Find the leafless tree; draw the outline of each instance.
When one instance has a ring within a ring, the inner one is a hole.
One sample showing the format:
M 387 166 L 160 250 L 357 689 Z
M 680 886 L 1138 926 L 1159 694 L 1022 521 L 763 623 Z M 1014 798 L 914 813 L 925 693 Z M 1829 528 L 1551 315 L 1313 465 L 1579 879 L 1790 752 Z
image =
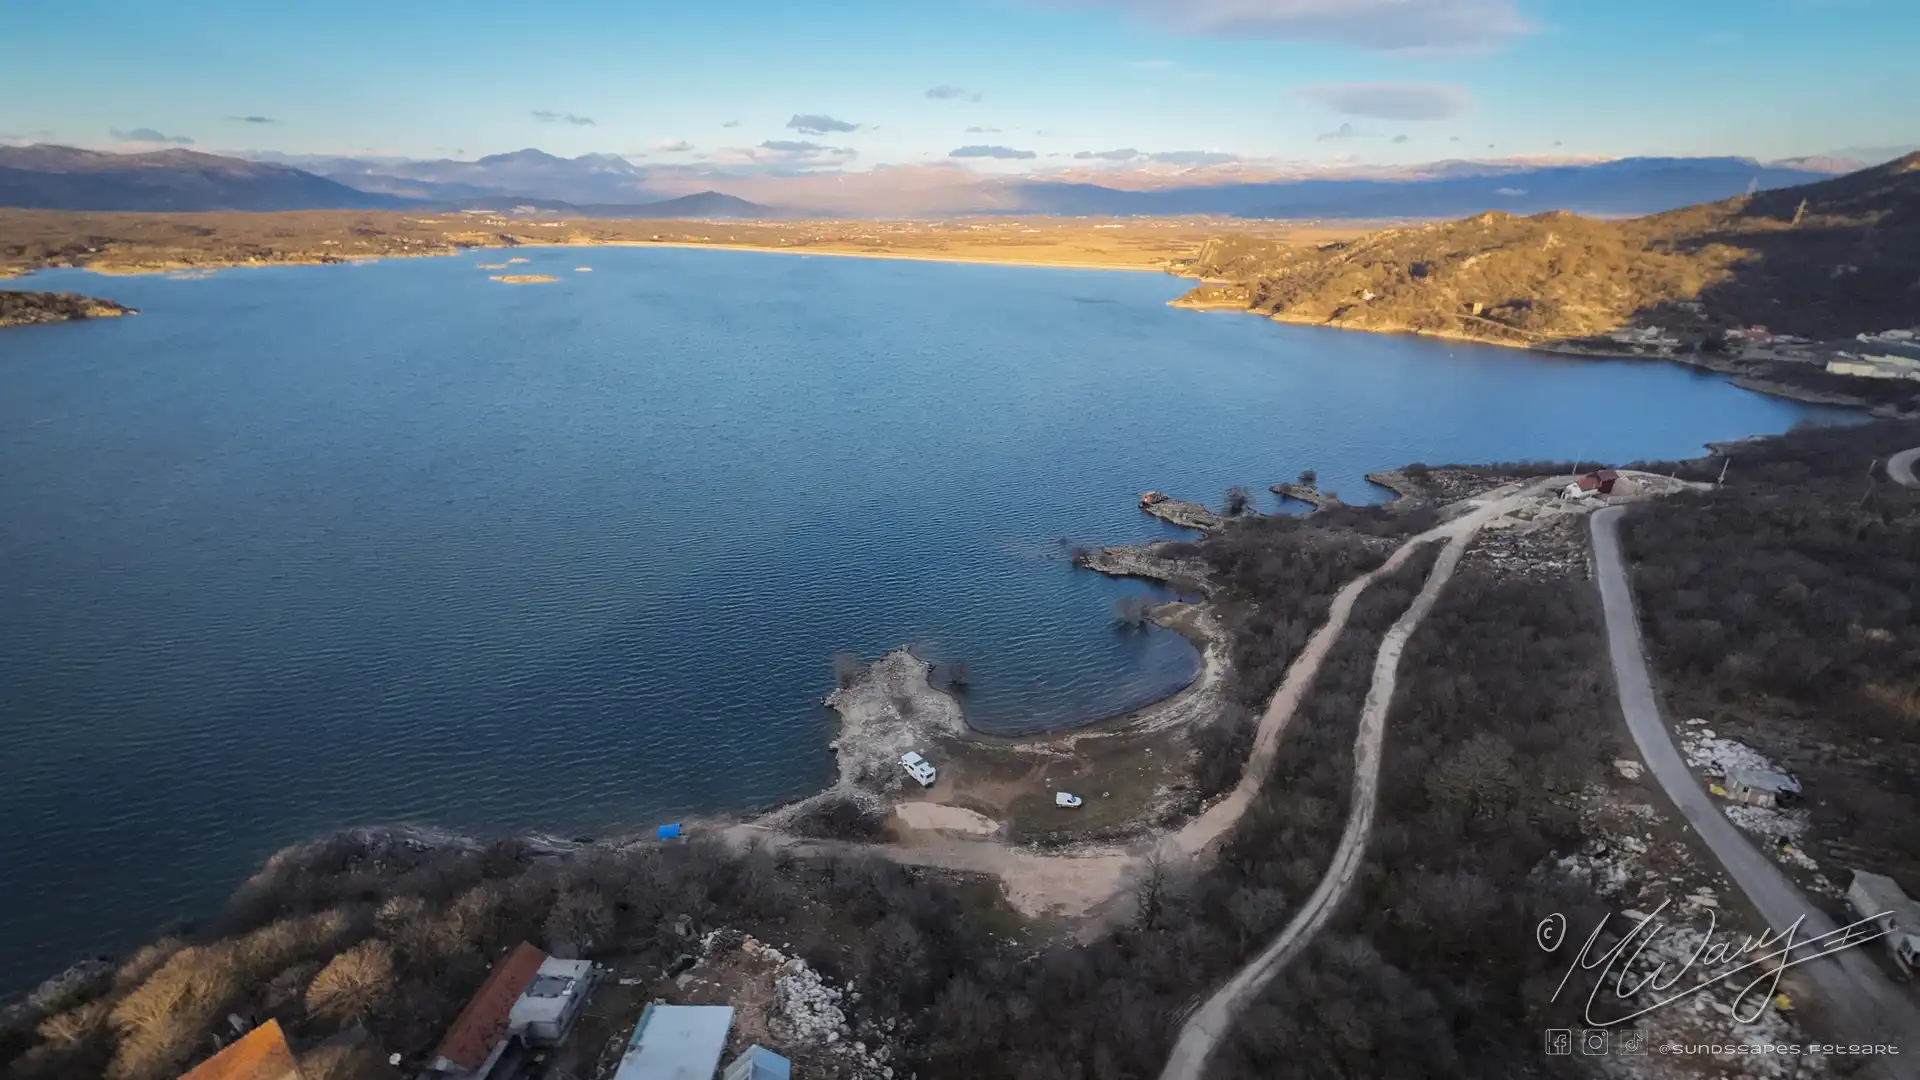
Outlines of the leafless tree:
M 307 989 L 306 1004 L 310 1014 L 332 1020 L 344 1026 L 364 1019 L 380 1010 L 390 998 L 394 988 L 394 969 L 391 946 L 382 941 L 366 941 L 337 955 L 317 973 Z
M 1230 516 L 1237 516 L 1245 513 L 1252 508 L 1252 495 L 1245 486 L 1235 485 L 1227 489 L 1224 501 L 1224 509 L 1226 514 Z
M 834 653 L 831 661 L 836 683 L 842 689 L 849 687 L 860 677 L 864 669 L 864 665 L 858 655 L 850 651 L 843 651 Z

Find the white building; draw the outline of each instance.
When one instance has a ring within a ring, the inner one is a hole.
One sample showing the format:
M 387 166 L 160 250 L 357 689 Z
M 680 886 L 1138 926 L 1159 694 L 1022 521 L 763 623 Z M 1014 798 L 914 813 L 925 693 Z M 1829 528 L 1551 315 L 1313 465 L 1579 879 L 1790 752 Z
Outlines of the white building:
M 682 1006 L 651 1004 L 645 1007 L 612 1080 L 712 1080 L 718 1071 L 731 1029 L 733 1010 L 731 1006 Z
M 547 1045 L 558 1043 L 570 1028 L 593 987 L 595 968 L 591 961 L 562 959 L 549 956 L 541 964 L 534 978 L 515 1003 L 509 1014 L 509 1030 L 520 1033 L 530 1044 Z
M 1920 910 L 1895 881 L 1886 876 L 1856 870 L 1847 894 L 1849 905 L 1860 919 L 1881 919 L 1891 932 L 1883 939 L 1896 961 L 1909 973 L 1920 964 Z

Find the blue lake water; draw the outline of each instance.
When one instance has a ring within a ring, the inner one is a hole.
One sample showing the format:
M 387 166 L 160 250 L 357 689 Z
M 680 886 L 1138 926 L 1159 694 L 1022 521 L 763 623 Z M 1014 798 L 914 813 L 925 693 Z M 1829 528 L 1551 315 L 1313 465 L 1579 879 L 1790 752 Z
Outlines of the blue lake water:
M 1160 275 L 611 247 L 520 251 L 555 284 L 505 286 L 465 256 L 336 267 L 239 269 L 198 280 L 45 272 L 10 287 L 83 291 L 138 306 L 139 317 L 0 331 L 0 988 L 17 989 L 89 950 L 124 948 L 172 918 L 205 913 L 274 848 L 347 824 L 415 820 L 478 829 L 599 833 L 789 800 L 830 777 L 829 657 L 838 649 L 874 656 L 904 642 L 972 667 L 971 718 L 1005 732 L 1074 723 L 1142 703 L 1184 682 L 1196 657 L 1174 634 L 1118 635 L 1110 624 L 1115 597 L 1144 587 L 1073 570 L 1062 541 L 1109 544 L 1177 534 L 1134 508 L 1148 487 L 1215 503 L 1233 483 L 1259 490 L 1310 467 L 1348 499 L 1369 495 L 1363 472 L 1408 462 L 1691 456 L 1705 441 L 1780 430 L 1814 411 L 1670 365 L 1555 360 L 1492 348 L 1304 328 L 1164 307 L 1186 284 Z

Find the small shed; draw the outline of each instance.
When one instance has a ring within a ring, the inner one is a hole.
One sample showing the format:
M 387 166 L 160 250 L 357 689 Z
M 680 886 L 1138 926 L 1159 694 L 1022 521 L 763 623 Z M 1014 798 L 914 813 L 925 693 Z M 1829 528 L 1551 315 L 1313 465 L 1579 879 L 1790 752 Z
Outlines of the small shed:
M 1897 882 L 1887 876 L 1856 870 L 1846 896 L 1850 907 L 1859 918 L 1881 920 L 1889 931 L 1883 941 L 1903 972 L 1910 974 L 1915 967 L 1920 965 L 1920 907 L 1911 900 Z
M 733 1014 L 732 1006 L 681 1006 L 650 1004 L 644 1010 L 614 1075 L 614 1080 L 713 1080 L 730 1033 Z
M 1731 800 L 1762 807 L 1791 806 L 1797 801 L 1801 793 L 1800 785 L 1794 778 L 1782 773 L 1761 770 L 1736 768 L 1727 770 L 1725 788 Z
M 723 1074 L 722 1080 L 790 1080 L 791 1066 L 786 1058 L 756 1044 L 751 1046 L 730 1063 Z
M 1581 491 L 1596 491 L 1603 495 L 1611 494 L 1618 479 L 1617 471 L 1610 468 L 1603 468 L 1580 478 L 1577 485 Z

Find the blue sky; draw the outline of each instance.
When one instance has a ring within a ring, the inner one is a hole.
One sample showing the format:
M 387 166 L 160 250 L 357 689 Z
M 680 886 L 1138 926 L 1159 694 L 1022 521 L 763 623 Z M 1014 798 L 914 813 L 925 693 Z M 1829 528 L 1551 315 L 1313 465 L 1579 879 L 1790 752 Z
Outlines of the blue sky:
M 398 0 L 266 5 L 236 0 L 68 0 L 9 9 L 7 63 L 0 66 L 0 137 L 105 148 L 166 141 L 199 149 L 471 157 L 533 145 L 555 153 L 614 152 L 660 162 L 789 161 L 832 168 L 957 159 L 986 169 L 1021 170 L 1120 160 L 1119 149 L 1192 161 L 1205 154 L 1311 162 L 1405 163 L 1461 156 L 1739 154 L 1765 158 L 1920 143 L 1920 3 L 1908 0 L 929 0 L 912 3 L 733 0 L 723 4 L 558 0 L 542 5 Z

